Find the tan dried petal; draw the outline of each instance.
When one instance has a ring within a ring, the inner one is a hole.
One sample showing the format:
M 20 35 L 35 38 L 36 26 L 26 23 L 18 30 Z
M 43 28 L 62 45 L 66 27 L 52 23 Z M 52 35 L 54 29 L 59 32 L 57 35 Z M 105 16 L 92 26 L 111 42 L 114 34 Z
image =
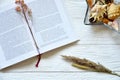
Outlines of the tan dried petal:
M 32 12 L 30 8 L 28 11 L 28 15 L 31 16 L 32 16 Z
M 21 8 L 18 6 L 17 5 L 16 10 L 17 12 L 21 12 Z
M 24 0 L 20 0 L 21 3 L 24 3 Z
M 25 12 L 29 9 L 28 8 L 26 4 L 23 4 L 22 6 Z
M 18 4 L 20 3 L 20 0 L 16 0 L 15 3 Z

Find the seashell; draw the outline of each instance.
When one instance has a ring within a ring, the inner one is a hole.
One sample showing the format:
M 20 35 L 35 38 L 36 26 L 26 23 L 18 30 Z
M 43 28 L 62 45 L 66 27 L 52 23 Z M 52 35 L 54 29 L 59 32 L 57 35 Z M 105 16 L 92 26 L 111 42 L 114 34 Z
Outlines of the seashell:
M 116 5 L 117 4 L 112 3 L 108 9 L 107 11 L 108 13 L 108 19 L 113 20 L 114 20 L 120 16 L 120 4 Z
M 91 9 L 90 16 L 90 20 L 92 17 L 93 21 L 91 22 L 99 22 L 103 20 L 101 19 L 103 19 L 105 14 L 106 14 L 107 9 L 107 5 L 101 5 L 97 4 Z
M 112 21 L 114 22 L 109 22 L 108 25 L 112 27 L 114 30 L 118 31 L 119 29 L 119 25 L 117 21 Z
M 113 3 L 115 1 L 113 0 L 100 0 L 105 4 Z

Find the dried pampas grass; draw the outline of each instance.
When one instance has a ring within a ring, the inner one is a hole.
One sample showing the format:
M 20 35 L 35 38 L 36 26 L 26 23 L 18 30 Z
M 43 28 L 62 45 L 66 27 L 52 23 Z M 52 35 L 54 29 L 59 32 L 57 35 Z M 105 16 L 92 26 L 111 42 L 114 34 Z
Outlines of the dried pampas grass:
M 85 70 L 93 71 L 97 72 L 101 72 L 110 74 L 115 75 L 119 77 L 120 77 L 120 75 L 116 73 L 115 73 L 109 69 L 105 67 L 99 63 L 98 64 L 92 61 L 85 59 L 81 59 L 76 57 L 70 56 L 66 56 L 62 55 L 63 58 L 67 60 L 72 62 L 72 66 Z

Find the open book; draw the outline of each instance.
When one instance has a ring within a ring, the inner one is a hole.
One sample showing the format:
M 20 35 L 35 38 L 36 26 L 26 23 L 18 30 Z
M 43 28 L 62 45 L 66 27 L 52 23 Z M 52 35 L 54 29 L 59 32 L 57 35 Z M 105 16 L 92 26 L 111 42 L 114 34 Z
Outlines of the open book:
M 78 40 L 73 30 L 69 21 L 69 19 L 66 14 L 63 6 L 61 0 L 28 0 L 27 4 L 32 11 L 32 22 L 30 23 L 31 27 L 33 33 L 41 54 L 51 50 L 62 46 L 67 44 Z M 16 5 L 14 2 L 12 5 L 8 6 L 2 10 L 0 10 L 0 69 L 2 69 L 9 66 L 17 63 L 24 60 L 35 56 L 39 54 L 38 53 L 30 32 L 25 21 L 24 17 L 23 17 L 18 13 L 17 13 L 15 9 Z

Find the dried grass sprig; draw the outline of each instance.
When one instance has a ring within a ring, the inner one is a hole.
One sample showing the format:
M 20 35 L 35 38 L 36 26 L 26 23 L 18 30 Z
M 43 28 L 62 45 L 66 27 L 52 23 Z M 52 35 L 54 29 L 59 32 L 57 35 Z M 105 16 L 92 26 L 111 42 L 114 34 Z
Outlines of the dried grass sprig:
M 93 71 L 97 72 L 101 72 L 110 74 L 115 75 L 119 77 L 120 77 L 120 75 L 116 73 L 105 67 L 99 63 L 98 64 L 94 62 L 84 58 L 85 59 L 81 59 L 76 57 L 70 56 L 66 56 L 62 55 L 63 58 L 71 62 L 72 62 L 72 66 L 85 70 Z

